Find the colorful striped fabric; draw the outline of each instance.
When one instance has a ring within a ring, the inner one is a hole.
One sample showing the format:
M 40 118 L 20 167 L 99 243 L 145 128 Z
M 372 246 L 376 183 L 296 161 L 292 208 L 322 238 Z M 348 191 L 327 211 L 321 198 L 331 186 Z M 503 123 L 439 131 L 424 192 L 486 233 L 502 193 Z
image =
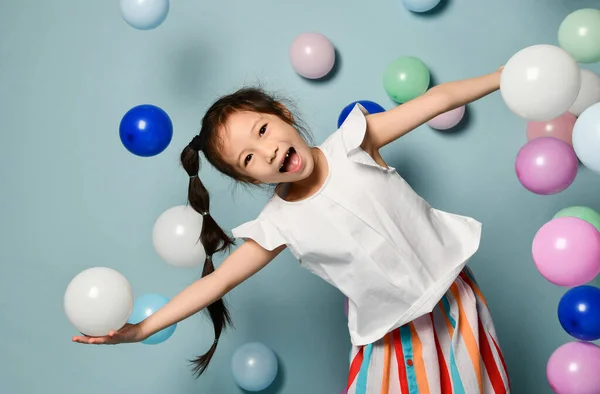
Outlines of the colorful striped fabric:
M 510 393 L 509 378 L 487 304 L 470 270 L 466 267 L 433 311 L 391 332 L 375 343 L 352 348 L 348 387 L 348 394 L 503 394 Z

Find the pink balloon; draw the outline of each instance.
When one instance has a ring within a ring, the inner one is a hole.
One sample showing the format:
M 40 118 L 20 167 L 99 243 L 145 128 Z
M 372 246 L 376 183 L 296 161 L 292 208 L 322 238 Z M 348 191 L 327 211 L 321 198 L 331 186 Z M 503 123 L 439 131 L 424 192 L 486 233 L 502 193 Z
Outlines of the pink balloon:
M 586 342 L 571 342 L 563 345 L 556 349 L 551 356 L 547 364 L 546 372 L 548 381 L 553 391 L 557 394 L 596 394 L 600 393 L 600 347 L 592 343 Z
M 430 120 L 426 123 L 432 128 L 440 130 L 446 130 L 451 128 L 457 125 L 462 119 L 465 113 L 465 106 L 459 107 L 441 114 Z
M 520 150 L 516 158 L 515 169 L 517 177 L 520 182 L 525 188 L 534 193 L 544 195 L 556 194 L 564 190 L 572 184 L 577 174 L 578 168 L 578 159 L 574 150 L 570 145 L 561 140 L 550 137 L 540 137 L 532 140 L 526 143 Z
M 540 273 L 549 281 L 560 286 L 577 286 L 582 285 L 594 279 L 600 272 L 600 232 L 591 224 L 585 220 L 574 217 L 559 217 L 544 224 L 536 233 L 532 245 L 532 256 L 535 264 Z
M 332 70 L 335 62 L 335 51 L 331 42 L 323 35 L 319 33 L 303 33 L 297 37 L 293 42 L 290 49 L 290 58 L 292 66 L 297 73 L 305 78 L 314 79 L 322 78 Z
M 577 119 L 576 116 L 569 112 L 565 112 L 565 113 L 553 119 L 546 121 L 532 121 L 528 122 L 526 131 L 527 139 L 530 140 L 541 137 L 553 137 L 561 140 L 572 146 L 572 135 L 574 126 Z

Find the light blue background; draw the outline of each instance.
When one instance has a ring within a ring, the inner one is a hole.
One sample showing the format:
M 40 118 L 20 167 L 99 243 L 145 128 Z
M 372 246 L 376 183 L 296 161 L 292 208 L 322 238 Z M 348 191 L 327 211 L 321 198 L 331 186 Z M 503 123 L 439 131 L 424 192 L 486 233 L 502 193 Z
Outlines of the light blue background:
M 0 288 L 0 392 L 13 394 L 188 393 L 239 393 L 229 370 L 231 355 L 243 342 L 260 341 L 272 348 L 280 359 L 282 373 L 268 393 L 301 394 L 337 394 L 346 385 L 349 344 L 340 292 L 300 268 L 288 252 L 228 296 L 237 329 L 226 334 L 206 375 L 194 381 L 186 361 L 203 352 L 213 340 L 212 328 L 202 313 L 180 324 L 172 338 L 161 345 L 86 346 L 70 343 L 74 331 L 63 314 L 62 299 L 67 283 L 82 269 L 104 265 L 118 270 L 130 280 L 136 295 L 152 291 L 170 297 L 200 276 L 200 270 L 178 270 L 161 261 L 152 248 L 151 231 L 154 221 L 165 209 L 185 202 L 188 178 L 177 162 L 180 151 L 197 131 L 204 111 L 217 96 L 258 80 L 295 101 L 319 143 L 334 131 L 339 111 L 352 100 L 367 99 L 392 108 L 381 84 L 384 67 L 397 56 L 413 54 L 429 65 L 436 84 L 492 72 L 523 47 L 541 43 L 556 44 L 558 24 L 572 10 L 597 5 L 597 0 L 451 0 L 433 16 L 409 14 L 399 0 L 347 1 L 338 0 L 174 1 L 166 22 L 154 31 L 137 31 L 122 21 L 117 1 L 74 1 L 4 0 L 0 9 L 0 167 L 1 171 Z M 487 296 L 506 357 L 515 393 L 549 393 L 544 366 L 552 351 L 570 339 L 557 323 L 556 306 L 564 291 L 541 278 L 529 253 L 534 232 L 563 207 L 583 204 L 599 210 L 600 177 L 582 168 L 573 186 L 557 196 L 537 196 L 526 191 L 514 177 L 514 156 L 525 141 L 525 122 L 510 113 L 497 93 L 469 106 L 469 121 L 461 134 L 445 134 L 423 127 L 384 149 L 384 158 L 437 208 L 471 216 L 485 223 L 481 248 L 470 264 Z M 172 118 L 175 128 L 173 142 L 163 154 L 152 158 L 137 158 L 123 148 L 118 138 L 118 122 L 128 109 L 143 102 L 161 106 Z M 318 83 L 303 80 L 289 67 L 288 48 L 295 36 L 305 31 L 319 31 L 329 37 L 339 51 L 339 71 L 329 81 Z M 212 212 L 226 230 L 254 217 L 269 196 L 232 189 L 230 183 L 206 166 L 201 173 L 212 194 Z M 600 73 L 600 65 L 583 66 Z

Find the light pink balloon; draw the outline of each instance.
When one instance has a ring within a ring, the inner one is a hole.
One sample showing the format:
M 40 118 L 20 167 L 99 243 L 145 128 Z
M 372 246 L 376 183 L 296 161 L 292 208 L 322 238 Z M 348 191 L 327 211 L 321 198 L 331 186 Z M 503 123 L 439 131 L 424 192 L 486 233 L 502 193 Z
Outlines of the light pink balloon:
M 427 124 L 431 127 L 438 130 L 446 130 L 451 128 L 457 125 L 462 119 L 465 113 L 466 106 L 462 106 L 443 113 L 428 121 Z
M 592 343 L 586 342 L 569 342 L 556 349 L 548 360 L 546 371 L 548 381 L 553 391 L 557 394 L 596 394 L 600 393 L 600 347 Z
M 577 119 L 576 116 L 569 112 L 565 112 L 565 113 L 553 119 L 546 121 L 532 121 L 528 122 L 526 131 L 527 139 L 530 140 L 541 137 L 553 137 L 561 140 L 572 146 L 572 135 L 574 126 Z
M 561 286 L 580 286 L 594 279 L 600 272 L 600 232 L 591 224 L 585 220 L 574 217 L 559 217 L 544 224 L 536 233 L 532 245 L 532 256 L 535 264 L 542 276 L 552 283 Z
M 319 33 L 309 33 L 300 34 L 293 42 L 290 49 L 290 58 L 292 66 L 297 73 L 302 76 L 309 79 L 316 79 L 321 78 L 328 74 L 333 68 L 335 61 L 335 50 L 331 42 L 323 35 Z
M 573 147 L 558 139 L 550 137 L 540 137 L 532 140 L 526 143 L 520 150 L 517 155 L 515 163 L 515 172 L 520 183 L 528 190 L 534 193 L 542 195 L 547 195 L 559 193 L 569 187 L 575 179 L 578 169 L 579 162 Z

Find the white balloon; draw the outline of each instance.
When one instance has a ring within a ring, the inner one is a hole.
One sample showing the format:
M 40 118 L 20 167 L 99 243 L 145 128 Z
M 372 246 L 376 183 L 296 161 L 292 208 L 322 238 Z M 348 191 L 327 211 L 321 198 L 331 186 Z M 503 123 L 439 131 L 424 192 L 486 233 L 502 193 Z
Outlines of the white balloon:
M 584 69 L 581 69 L 581 81 L 579 94 L 575 102 L 568 111 L 578 117 L 585 110 L 594 104 L 600 102 L 600 76 L 592 71 Z
M 203 223 L 203 217 L 192 208 L 188 206 L 180 205 L 171 208 L 162 213 L 156 221 L 153 230 L 153 244 L 156 251 L 162 259 L 173 266 L 182 267 L 194 267 L 203 264 L 206 258 L 206 254 L 203 244 L 199 241 Z
M 64 297 L 64 309 L 68 319 L 75 328 L 84 335 L 93 336 L 101 336 L 108 335 L 111 330 L 118 330 L 124 326 L 132 313 L 134 301 L 133 293 L 130 284 L 122 274 L 115 270 L 104 267 L 95 267 L 83 271 L 73 278 L 66 289 Z
M 501 75 L 500 90 L 502 97 L 509 109 L 519 116 L 531 121 L 540 121 L 549 120 L 559 116 L 568 110 L 575 101 L 579 92 L 581 81 L 580 70 L 576 62 L 568 52 L 556 46 L 548 45 L 534 45 L 521 50 L 511 57 L 504 67 Z
M 144 30 L 154 29 L 164 22 L 168 14 L 170 6 L 169 0 L 120 0 L 120 8 L 123 19 L 131 26 L 137 29 Z
M 575 152 L 581 162 L 585 166 L 596 174 L 600 174 L 600 103 L 596 103 L 585 110 L 578 118 L 574 126 L 572 138 Z

